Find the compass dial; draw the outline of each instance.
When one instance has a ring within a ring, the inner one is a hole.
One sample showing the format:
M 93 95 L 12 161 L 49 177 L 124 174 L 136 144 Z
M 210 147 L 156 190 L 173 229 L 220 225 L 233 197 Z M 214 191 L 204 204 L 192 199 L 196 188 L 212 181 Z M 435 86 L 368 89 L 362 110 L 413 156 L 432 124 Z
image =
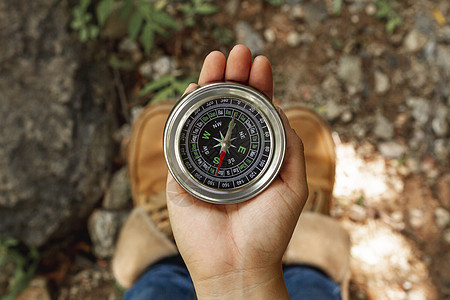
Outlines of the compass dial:
M 275 178 L 281 167 L 284 158 L 286 145 L 284 128 L 280 116 L 270 101 L 263 95 L 250 87 L 234 83 L 214 83 L 199 88 L 193 92 L 182 97 L 174 107 L 167 120 L 164 135 L 164 151 L 169 170 L 176 181 L 189 193 L 202 200 L 215 203 L 236 203 L 252 198 L 266 188 Z
M 180 151 L 183 163 L 187 170 L 199 183 L 213 188 L 230 189 L 242 187 L 254 179 L 263 171 L 269 160 L 271 145 L 271 135 L 267 122 L 254 106 L 239 99 L 228 98 L 212 99 L 203 104 L 188 117 L 181 132 Z M 231 135 L 228 148 L 225 152 L 223 160 L 219 167 L 222 142 L 231 125 Z M 233 114 L 236 119 L 231 123 Z

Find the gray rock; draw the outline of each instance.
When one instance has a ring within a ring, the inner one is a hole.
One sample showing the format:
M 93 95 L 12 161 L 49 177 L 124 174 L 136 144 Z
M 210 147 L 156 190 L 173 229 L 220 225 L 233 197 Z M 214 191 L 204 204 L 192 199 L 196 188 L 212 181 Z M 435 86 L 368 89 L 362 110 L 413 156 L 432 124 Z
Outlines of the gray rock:
M 122 141 L 122 140 L 130 136 L 131 134 L 132 128 L 129 123 L 125 123 L 118 129 L 114 132 L 113 136 L 114 142 L 118 143 L 119 145 Z
M 325 110 L 325 118 L 330 121 L 333 121 L 339 117 L 342 113 L 344 109 L 343 107 L 334 101 L 333 100 L 329 100 L 326 105 Z
M 425 219 L 424 212 L 420 209 L 413 209 L 409 210 L 409 222 L 414 229 L 417 229 L 421 227 L 425 224 Z
M 129 177 L 127 168 L 125 167 L 116 172 L 113 176 L 108 190 L 103 201 L 103 207 L 106 209 L 116 210 L 125 209 L 130 204 L 131 194 L 131 190 Z
M 139 47 L 136 41 L 134 41 L 128 38 L 124 38 L 120 43 L 118 47 L 120 52 L 131 54 L 135 52 L 136 52 L 140 51 Z
M 290 31 L 287 36 L 286 40 L 287 44 L 291 47 L 296 47 L 300 45 L 301 43 L 301 37 L 300 33 L 299 33 L 295 31 Z
M 167 56 L 162 56 L 157 59 L 152 65 L 153 77 L 155 80 L 164 75 L 166 75 L 170 74 L 176 69 L 177 65 L 175 59 L 171 57 Z
M 290 31 L 292 32 L 289 32 L 286 40 L 288 45 L 292 47 L 295 47 L 312 42 L 315 39 L 314 36 L 308 33 L 299 33 L 295 31 Z
M 392 138 L 394 134 L 394 127 L 392 123 L 380 113 L 377 113 L 375 118 L 375 122 L 374 133 L 377 138 L 388 140 Z
M 362 138 L 365 137 L 367 131 L 366 130 L 365 126 L 359 123 L 355 123 L 353 124 L 352 125 L 352 130 L 354 133 L 358 138 Z
M 274 30 L 270 28 L 267 28 L 264 32 L 264 38 L 265 38 L 267 42 L 271 43 L 275 42 L 276 38 L 276 35 Z
M 417 52 L 423 49 L 426 44 L 428 40 L 428 38 L 419 31 L 418 30 L 414 28 L 407 35 L 403 43 L 404 48 L 408 51 L 411 52 Z
M 306 21 L 311 28 L 314 29 L 320 25 L 324 20 L 328 18 L 328 13 L 326 3 L 325 3 L 321 1 L 319 2 L 308 2 L 304 4 L 305 17 Z
M 93 253 L 98 257 L 104 258 L 108 258 L 112 256 L 114 252 L 116 240 L 119 232 L 127 217 L 127 213 L 123 212 L 115 212 L 98 209 L 93 212 L 88 221 L 88 230 L 93 246 Z
M 0 235 L 16 237 L 30 246 L 42 246 L 52 237 L 61 237 L 83 226 L 86 219 L 103 194 L 102 186 L 108 180 L 113 151 L 112 133 L 114 126 L 113 113 L 109 109 L 113 107 L 114 99 L 111 75 L 105 64 L 93 60 L 85 61 L 88 53 L 82 51 L 76 35 L 68 31 L 72 11 L 67 1 L 44 0 L 31 2 L 24 0 L 3 0 L 0 5 L 0 39 L 2 43 L 0 50 L 0 165 Z
M 241 0 L 230 0 L 226 2 L 226 4 L 225 9 L 226 13 L 232 17 L 234 17 L 236 14 L 238 10 L 241 3 Z
M 138 69 L 140 74 L 144 77 L 148 79 L 152 78 L 153 76 L 153 65 L 151 61 L 146 61 L 140 65 Z
M 386 93 L 390 88 L 390 86 L 389 77 L 385 74 L 380 71 L 375 71 L 374 75 L 375 91 L 377 94 L 382 95 Z
M 352 220 L 356 222 L 363 222 L 366 220 L 367 216 L 367 210 L 363 207 L 359 205 L 353 204 L 350 208 L 349 214 L 349 218 Z
M 299 33 L 295 31 L 291 31 L 288 35 L 286 40 L 289 46 L 294 47 L 295 47 L 313 42 L 315 39 L 314 35 L 311 34 L 307 32 Z
M 440 41 L 444 43 L 450 43 L 450 25 L 447 25 L 443 27 L 441 31 L 442 31 L 442 33 L 440 37 Z
M 351 111 L 347 109 L 346 110 L 345 109 L 341 115 L 341 121 L 344 123 L 348 123 L 353 119 L 353 115 Z
M 373 3 L 370 3 L 365 7 L 365 11 L 367 15 L 371 16 L 375 15 L 377 11 L 377 7 Z
M 442 104 L 437 107 L 435 115 L 432 121 L 432 128 L 437 137 L 444 137 L 447 135 L 448 131 L 448 124 L 447 120 L 448 114 L 448 109 L 444 104 L 443 106 Z
M 433 146 L 433 150 L 435 155 L 437 159 L 444 162 L 448 162 L 449 150 L 449 143 L 444 139 L 438 139 L 434 141 Z
M 450 212 L 445 209 L 441 207 L 435 208 L 434 215 L 436 223 L 439 228 L 444 229 L 450 222 Z
M 436 61 L 437 66 L 441 69 L 442 69 L 444 73 L 448 78 L 450 75 L 450 51 L 449 47 L 439 45 L 437 48 Z
M 450 244 L 450 228 L 448 229 L 446 229 L 443 233 L 443 237 L 444 241 L 448 244 Z
M 389 158 L 395 159 L 400 158 L 406 153 L 407 149 L 405 146 L 393 141 L 389 141 L 387 142 L 383 142 L 378 144 L 378 148 L 382 156 Z
M 264 49 L 264 43 L 263 39 L 260 34 L 251 27 L 247 22 L 243 21 L 239 21 L 235 26 L 235 32 L 237 39 L 237 43 L 243 44 L 247 46 L 251 51 L 253 55 L 257 55 L 262 53 Z
M 411 108 L 412 112 L 411 110 L 412 115 L 415 120 L 416 124 L 420 127 L 426 124 L 430 117 L 430 108 L 429 101 L 425 99 L 416 97 L 411 97 L 406 100 L 407 105 Z
M 415 17 L 415 28 L 424 35 L 427 36 L 434 36 L 436 32 L 436 28 L 435 26 L 436 22 L 435 20 L 430 18 L 430 14 L 423 12 L 419 12 Z
M 144 107 L 142 106 L 133 106 L 131 109 L 131 124 L 134 124 L 137 120 L 144 109 Z
M 286 11 L 291 15 L 293 19 L 299 20 L 303 20 L 305 17 L 305 11 L 302 5 L 297 4 L 287 8 L 289 9 Z
M 338 76 L 345 82 L 348 87 L 356 88 L 356 90 L 360 90 L 362 86 L 362 66 L 361 59 L 356 56 L 351 56 L 347 55 L 342 57 L 339 62 L 338 71 Z
M 436 39 L 432 38 L 430 38 L 426 44 L 424 48 L 423 52 L 427 61 L 431 63 L 433 63 L 436 59 L 436 45 L 437 47 Z

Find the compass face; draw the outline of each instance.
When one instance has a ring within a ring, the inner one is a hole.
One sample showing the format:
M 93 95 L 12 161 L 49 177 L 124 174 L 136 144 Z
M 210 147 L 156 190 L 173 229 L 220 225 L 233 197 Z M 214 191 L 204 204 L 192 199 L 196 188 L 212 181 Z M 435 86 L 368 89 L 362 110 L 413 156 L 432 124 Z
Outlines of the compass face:
M 167 120 L 164 132 L 164 153 L 169 170 L 174 178 L 187 192 L 204 201 L 216 203 L 235 203 L 250 199 L 262 191 L 274 180 L 280 169 L 284 158 L 286 145 L 284 128 L 280 117 L 276 109 L 266 97 L 257 91 L 246 86 L 234 83 L 214 83 L 199 88 L 193 92 L 182 97 L 174 107 Z
M 218 189 L 232 189 L 242 187 L 259 176 L 269 161 L 271 145 L 271 134 L 266 120 L 254 106 L 239 99 L 227 98 L 220 98 L 211 100 L 203 104 L 188 117 L 181 132 L 179 149 L 183 164 L 191 175 L 201 184 Z M 229 127 L 232 126 L 229 146 L 219 167 L 222 144 Z M 231 124 L 233 114 L 236 120 Z

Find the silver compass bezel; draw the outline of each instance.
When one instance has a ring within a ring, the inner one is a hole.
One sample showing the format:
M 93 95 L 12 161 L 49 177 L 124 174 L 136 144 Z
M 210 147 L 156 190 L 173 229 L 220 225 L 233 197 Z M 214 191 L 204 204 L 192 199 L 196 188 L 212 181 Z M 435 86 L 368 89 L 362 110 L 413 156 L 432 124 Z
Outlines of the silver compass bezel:
M 185 95 L 177 102 L 169 115 L 164 129 L 163 144 L 165 157 L 168 168 L 174 179 L 189 193 L 195 197 L 207 202 L 223 204 L 243 202 L 255 196 L 267 188 L 276 177 L 281 167 L 284 160 L 286 148 L 286 138 L 284 126 L 278 112 L 269 99 L 258 91 L 252 88 L 241 84 L 229 82 L 210 83 L 200 87 L 190 93 Z M 183 125 L 192 113 L 203 104 L 208 101 L 223 97 L 236 98 L 248 103 L 255 107 L 265 119 L 269 129 L 271 141 L 271 149 L 267 163 L 263 170 L 252 180 L 248 183 L 240 187 L 232 189 L 218 189 L 210 187 L 198 182 L 185 167 L 179 150 L 180 142 L 180 136 Z

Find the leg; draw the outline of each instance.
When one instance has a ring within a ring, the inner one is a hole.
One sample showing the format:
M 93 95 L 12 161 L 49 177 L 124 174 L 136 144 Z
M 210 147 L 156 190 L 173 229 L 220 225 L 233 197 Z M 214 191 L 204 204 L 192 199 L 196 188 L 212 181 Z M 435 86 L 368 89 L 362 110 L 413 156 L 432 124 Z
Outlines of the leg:
M 284 110 L 291 125 L 303 141 L 304 147 L 309 196 L 305 206 L 304 211 L 300 217 L 284 257 L 285 271 L 285 279 L 289 293 L 293 299 L 339 299 L 342 293 L 342 298 L 347 299 L 348 290 L 350 253 L 350 238 L 345 229 L 336 221 L 328 216 L 330 211 L 335 172 L 335 151 L 331 133 L 325 121 L 313 111 L 299 107 L 291 107 Z
M 176 247 L 172 240 L 172 232 L 168 216 L 165 194 L 165 184 L 168 171 L 164 159 L 162 137 L 165 121 L 173 105 L 166 103 L 159 103 L 145 108 L 134 125 L 128 151 L 128 165 L 134 203 L 135 207 L 120 233 L 112 263 L 113 273 L 118 283 L 125 288 L 130 288 L 149 266 L 164 258 L 178 254 Z
M 298 299 L 307 300 L 341 300 L 341 290 L 340 286 L 319 269 L 306 265 L 290 265 L 283 268 L 285 282 L 290 298 L 294 300 Z
M 170 257 L 165 258 L 154 264 L 149 268 L 145 272 L 138 280 L 131 289 L 126 292 L 124 298 L 126 300 L 144 300 L 148 299 L 161 300 L 195 299 L 196 298 L 193 284 L 188 271 L 180 255 Z

